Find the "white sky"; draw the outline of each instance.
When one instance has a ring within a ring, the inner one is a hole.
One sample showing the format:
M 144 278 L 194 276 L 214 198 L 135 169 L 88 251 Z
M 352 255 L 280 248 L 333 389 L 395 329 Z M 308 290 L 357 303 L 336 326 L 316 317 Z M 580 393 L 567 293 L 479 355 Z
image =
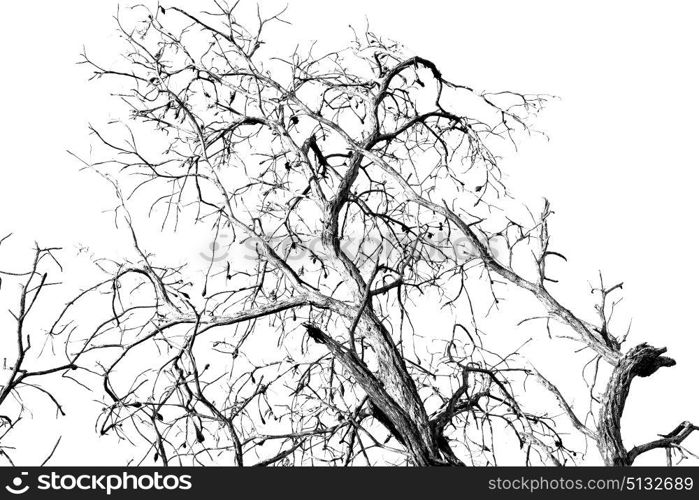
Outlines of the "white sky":
M 632 344 L 644 341 L 667 346 L 679 365 L 634 384 L 623 426 L 628 445 L 645 441 L 687 419 L 699 421 L 699 404 L 696 399 L 698 333 L 695 316 L 699 264 L 694 255 L 698 242 L 695 217 L 699 212 L 697 132 L 699 73 L 697 62 L 699 3 L 688 1 L 535 1 L 357 0 L 342 2 L 290 0 L 287 18 L 294 23 L 294 31 L 285 35 L 303 40 L 320 39 L 332 46 L 343 46 L 349 38 L 348 24 L 363 25 L 368 15 L 373 31 L 404 43 L 409 49 L 438 63 L 447 77 L 483 89 L 550 93 L 562 98 L 550 105 L 536 124 L 550 135 L 549 143 L 538 137 L 526 142 L 504 162 L 512 191 L 535 204 L 547 195 L 556 213 L 552 228 L 554 248 L 566 254 L 569 265 L 555 269 L 564 285 L 552 290 L 574 309 L 589 293 L 588 283 L 601 268 L 612 281 L 624 281 L 624 317 L 633 317 Z M 88 68 L 75 65 L 83 44 L 96 57 L 116 55 L 112 20 L 118 2 L 110 0 L 38 0 L 31 2 L 4 2 L 0 10 L 0 31 L 2 118 L 0 125 L 0 233 L 15 231 L 20 243 L 64 244 L 69 247 L 79 241 L 98 249 L 111 246 L 114 236 L 109 215 L 99 212 L 112 206 L 110 190 L 88 174 L 78 172 L 79 165 L 65 150 L 86 151 L 88 123 L 105 123 L 114 104 L 101 85 L 87 82 Z M 88 445 L 91 463 L 117 462 L 102 440 Z M 95 415 L 80 415 L 62 424 L 76 434 L 93 425 Z M 206 2 L 181 1 L 177 4 L 195 7 Z M 55 461 L 72 460 L 69 449 Z M 662 464 L 661 454 L 644 459 Z

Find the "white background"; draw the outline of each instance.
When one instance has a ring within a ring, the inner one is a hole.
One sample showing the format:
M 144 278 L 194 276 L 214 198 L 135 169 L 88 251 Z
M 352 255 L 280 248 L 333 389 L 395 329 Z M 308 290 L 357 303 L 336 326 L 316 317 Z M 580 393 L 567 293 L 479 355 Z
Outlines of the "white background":
M 646 341 L 667 347 L 679 365 L 634 384 L 623 424 L 627 446 L 645 441 L 687 419 L 699 421 L 697 398 L 699 333 L 696 322 L 699 264 L 696 259 L 699 168 L 697 142 L 699 72 L 697 63 L 699 5 L 695 2 L 663 1 L 454 1 L 356 0 L 350 1 L 290 0 L 287 18 L 295 24 L 287 41 L 320 39 L 328 46 L 342 47 L 350 38 L 349 24 L 363 26 L 367 15 L 373 31 L 404 43 L 411 51 L 436 61 L 447 78 L 483 89 L 549 93 L 559 96 L 535 123 L 551 137 L 526 140 L 503 163 L 512 193 L 536 205 L 546 195 L 556 212 L 552 228 L 553 246 L 568 256 L 568 266 L 557 266 L 558 277 L 564 284 L 552 290 L 577 312 L 587 314 L 588 284 L 601 269 L 612 281 L 625 281 L 622 318 L 634 318 L 630 344 Z M 78 241 L 98 251 L 110 249 L 116 239 L 109 215 L 100 212 L 113 206 L 110 189 L 90 174 L 78 172 L 79 164 L 65 150 L 86 151 L 88 124 L 106 123 L 115 104 L 101 85 L 88 82 L 88 68 L 76 65 L 83 43 L 93 55 L 109 62 L 117 53 L 113 19 L 117 2 L 110 0 L 4 2 L 4 3 L 0 9 L 0 114 L 0 233 L 16 232 L 15 248 L 34 241 L 73 249 Z M 93 437 L 95 413 L 88 407 L 74 409 L 61 421 L 33 416 L 45 426 L 60 425 L 71 445 L 62 445 L 52 463 L 122 464 L 128 452 L 114 452 L 113 441 Z M 31 452 L 18 452 L 19 462 L 35 460 L 53 444 L 42 440 L 52 429 L 26 425 L 18 442 L 35 441 Z M 644 463 L 663 463 L 662 453 L 644 457 Z M 551 360 L 566 378 L 566 359 Z M 207 2 L 181 1 L 178 5 L 205 6 Z M 278 2 L 265 2 L 262 7 L 272 9 Z M 594 451 L 590 452 L 592 463 L 599 463 Z M 694 436 L 694 449 L 699 449 L 699 437 Z

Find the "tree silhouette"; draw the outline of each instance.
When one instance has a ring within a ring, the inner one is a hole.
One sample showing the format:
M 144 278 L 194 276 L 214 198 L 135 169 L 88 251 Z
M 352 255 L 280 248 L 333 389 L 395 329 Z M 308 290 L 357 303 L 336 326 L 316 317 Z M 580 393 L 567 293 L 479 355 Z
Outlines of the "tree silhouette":
M 562 440 L 566 424 L 597 446 L 606 465 L 630 465 L 641 453 L 664 447 L 670 461 L 687 453 L 681 444 L 697 427 L 686 421 L 664 437 L 627 450 L 621 438 L 621 417 L 633 380 L 675 363 L 662 349 L 643 344 L 624 350 L 625 337 L 609 325 L 620 285 L 595 287 L 597 321 L 589 322 L 553 297 L 547 264 L 565 256 L 550 247 L 548 202 L 535 214 L 509 197 L 499 165 L 501 155 L 531 130 L 531 121 L 549 97 L 508 91 L 484 92 L 450 81 L 434 63 L 368 31 L 357 32 L 347 49 L 325 53 L 298 48 L 286 56 L 263 40 L 269 28 L 284 22 L 280 14 L 265 16 L 259 10 L 249 19 L 237 8 L 216 0 L 209 11 L 200 13 L 173 7 L 137 7 L 116 19 L 126 47 L 122 62 L 107 66 L 84 53 L 95 78 L 110 79 L 131 113 L 126 120 L 93 130 L 97 158 L 83 161 L 113 184 L 117 197 L 116 220 L 127 228 L 137 256 L 132 261 L 99 263 L 108 276 L 100 286 L 109 302 L 109 317 L 77 343 L 92 365 L 80 364 L 101 380 L 108 402 L 97 423 L 101 432 L 148 443 L 144 456 L 166 464 L 397 464 L 430 465 L 496 464 L 504 442 L 522 463 L 573 464 L 580 454 Z M 516 349 L 500 352 L 488 342 L 502 332 L 486 334 L 480 324 L 501 313 L 504 298 L 520 301 L 533 312 L 520 322 L 540 323 L 545 342 L 571 340 L 587 353 L 594 369 L 587 415 L 580 418 L 560 390 Z M 150 218 L 184 236 L 202 227 L 212 242 L 203 273 L 193 263 L 172 265 L 142 245 L 138 227 Z M 420 327 L 420 315 L 440 311 L 439 328 Z M 601 365 L 607 365 L 610 378 L 600 390 Z M 540 389 L 549 399 L 527 397 Z
M 11 456 L 12 446 L 5 445 L 7 438 L 27 413 L 31 413 L 34 405 L 44 408 L 47 400 L 57 415 L 65 415 L 61 392 L 57 390 L 56 379 L 79 383 L 75 378 L 84 349 L 69 349 L 68 345 L 77 328 L 73 322 L 66 319 L 66 314 L 73 305 L 99 288 L 101 283 L 78 294 L 61 307 L 53 321 L 48 321 L 46 313 L 38 314 L 42 306 L 41 301 L 49 288 L 61 284 L 52 278 L 63 270 L 57 256 L 61 249 L 54 247 L 43 247 L 36 244 L 27 265 L 19 268 L 5 267 L 6 259 L 0 259 L 0 292 L 10 297 L 10 307 L 8 311 L 11 327 L 6 330 L 10 335 L 4 338 L 0 384 L 0 457 L 13 464 Z M 44 463 L 50 459 L 60 442 L 60 437 L 45 458 Z M 7 244 L 12 234 L 0 238 L 0 247 Z

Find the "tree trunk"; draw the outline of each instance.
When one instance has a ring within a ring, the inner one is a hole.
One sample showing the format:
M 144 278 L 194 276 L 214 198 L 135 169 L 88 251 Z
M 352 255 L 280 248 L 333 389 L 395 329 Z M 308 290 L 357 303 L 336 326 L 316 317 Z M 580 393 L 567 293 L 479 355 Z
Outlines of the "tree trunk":
M 360 322 L 363 337 L 373 350 L 376 355 L 379 367 L 376 376 L 389 396 L 403 411 L 412 423 L 412 432 L 407 432 L 403 439 L 408 440 L 418 440 L 408 448 L 420 450 L 419 454 L 411 453 L 413 462 L 417 465 L 443 465 L 447 462 L 441 458 L 440 448 L 434 438 L 427 414 L 414 382 L 397 347 L 387 331 L 372 311 L 366 311 Z M 393 424 L 401 435 L 404 431 L 402 422 L 394 420 Z M 379 400 L 373 400 L 374 405 L 385 411 L 383 402 Z M 391 413 L 386 413 L 389 418 Z
M 598 447 L 606 466 L 630 466 L 633 461 L 623 443 L 621 431 L 621 419 L 632 382 L 635 377 L 646 377 L 651 375 L 660 368 L 664 366 L 674 366 L 675 360 L 661 355 L 666 352 L 666 348 L 656 348 L 644 343 L 633 348 L 624 355 L 615 366 L 603 397 L 597 429 L 599 438 Z

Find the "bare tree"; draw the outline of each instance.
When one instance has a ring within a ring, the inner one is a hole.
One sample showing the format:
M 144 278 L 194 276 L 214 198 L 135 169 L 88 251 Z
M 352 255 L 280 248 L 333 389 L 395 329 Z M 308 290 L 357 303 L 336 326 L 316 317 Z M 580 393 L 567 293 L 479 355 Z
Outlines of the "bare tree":
M 683 441 L 697 427 L 687 422 L 660 439 L 627 450 L 621 438 L 621 418 L 632 381 L 675 362 L 647 343 L 622 351 L 623 338 L 609 327 L 614 304 L 608 300 L 622 285 L 592 289 L 599 296 L 598 321 L 590 323 L 559 302 L 548 289 L 547 262 L 564 256 L 549 247 L 549 203 L 535 216 L 509 197 L 498 165 L 501 154 L 530 129 L 531 120 L 548 97 L 510 92 L 483 92 L 449 81 L 434 63 L 368 31 L 357 33 L 347 49 L 319 54 L 313 47 L 282 56 L 262 39 L 270 26 L 285 22 L 279 14 L 264 16 L 259 10 L 247 20 L 242 8 L 215 1 L 211 11 L 199 13 L 172 7 L 136 7 L 116 20 L 126 47 L 122 64 L 106 66 L 84 53 L 95 78 L 113 78 L 119 95 L 131 110 L 128 120 L 92 131 L 103 158 L 84 161 L 113 183 L 119 202 L 115 215 L 133 240 L 134 260 L 99 264 L 108 275 L 110 316 L 79 341 L 109 399 L 97 425 L 101 432 L 148 443 L 143 458 L 169 463 L 280 464 L 445 464 L 496 463 L 500 445 L 509 442 L 526 463 L 570 464 L 579 454 L 564 444 L 558 417 L 527 400 L 525 384 L 534 377 L 556 399 L 574 428 L 597 445 L 606 465 L 629 465 L 641 454 L 657 447 L 684 454 Z M 550 337 L 570 337 L 590 354 L 592 365 L 608 364 L 612 373 L 604 389 L 596 389 L 597 374 L 590 384 L 590 412 L 581 420 L 556 386 L 524 359 L 518 348 L 501 354 L 490 348 L 479 323 L 499 311 L 504 295 L 519 290 L 536 311 L 522 321 L 542 320 Z M 163 262 L 143 244 L 139 227 L 150 217 L 187 238 L 197 226 L 205 228 L 213 243 L 202 273 L 195 266 Z M 427 331 L 416 326 L 428 303 L 436 303 L 453 323 L 446 331 Z
M 12 335 L 3 339 L 2 364 L 0 371 L 0 456 L 12 464 L 12 446 L 6 444 L 8 437 L 27 413 L 47 411 L 46 400 L 58 416 L 66 416 L 60 388 L 68 383 L 82 385 L 75 377 L 79 362 L 84 351 L 78 347 L 74 352 L 71 345 L 72 337 L 79 327 L 65 317 L 68 310 L 83 300 L 103 284 L 87 289 L 77 294 L 59 310 L 53 323 L 48 321 L 45 307 L 43 314 L 36 314 L 42 308 L 41 301 L 47 290 L 61 284 L 50 277 L 63 271 L 56 254 L 62 249 L 55 247 L 42 247 L 37 244 L 31 254 L 27 267 L 22 269 L 4 268 L 7 259 L 0 258 L 0 293 L 10 297 L 11 306 L 8 311 L 14 328 L 5 330 Z M 43 461 L 44 464 L 50 459 L 60 442 L 60 435 L 55 444 Z M 0 238 L 0 246 L 7 243 L 11 235 Z M 57 383 L 57 378 L 65 382 Z

